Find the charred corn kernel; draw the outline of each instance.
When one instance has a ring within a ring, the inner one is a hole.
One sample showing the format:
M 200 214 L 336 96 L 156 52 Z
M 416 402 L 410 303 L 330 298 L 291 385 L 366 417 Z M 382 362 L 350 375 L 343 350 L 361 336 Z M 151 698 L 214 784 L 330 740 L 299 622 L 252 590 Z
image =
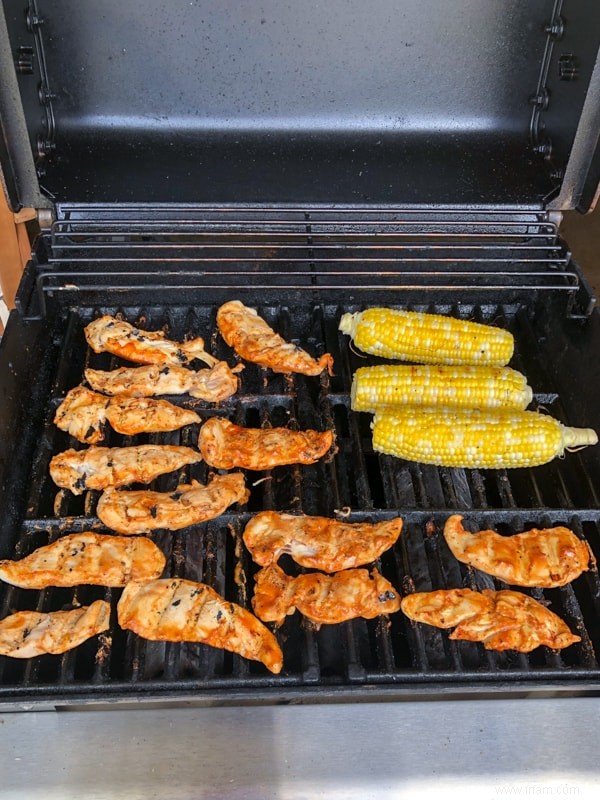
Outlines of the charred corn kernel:
M 343 333 L 350 335 L 357 347 L 365 352 L 384 357 L 429 364 L 505 366 L 509 361 L 514 351 L 514 337 L 506 330 L 473 322 L 437 315 L 383 308 L 372 308 L 353 314 L 347 313 L 342 316 L 339 327 Z
M 442 409 L 407 409 L 377 413 L 372 424 L 374 449 L 404 459 L 442 466 L 487 469 L 529 467 L 545 463 L 563 454 L 564 450 L 596 444 L 599 439 L 593 430 L 566 427 L 551 417 L 530 411 L 511 412 L 493 411 L 486 412 Z
M 375 413 L 379 409 L 409 405 L 420 406 L 438 406 L 480 409 L 506 408 L 511 409 L 523 409 L 532 401 L 532 391 L 521 373 L 506 367 L 391 365 L 358 368 L 354 375 L 351 390 L 351 409 Z

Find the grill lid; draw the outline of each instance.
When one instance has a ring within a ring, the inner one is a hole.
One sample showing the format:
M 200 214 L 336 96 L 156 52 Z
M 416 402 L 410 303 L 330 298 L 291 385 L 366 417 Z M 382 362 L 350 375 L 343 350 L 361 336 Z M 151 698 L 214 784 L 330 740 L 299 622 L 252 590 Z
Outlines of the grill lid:
M 600 174 L 600 159 L 594 159 L 600 104 L 600 73 L 593 75 L 600 42 L 600 6 L 592 0 L 576 3 L 567 0 L 493 3 L 456 0 L 449 15 L 441 0 L 381 0 L 366 4 L 361 0 L 293 3 L 266 2 L 233 8 L 209 2 L 104 2 L 101 8 L 74 0 L 29 0 L 25 8 L 4 1 L 7 31 L 0 25 L 6 81 L 0 99 L 8 148 L 2 163 L 13 204 L 40 204 L 39 191 L 52 201 L 88 202 L 315 203 L 543 207 L 559 194 L 558 207 L 589 206 Z

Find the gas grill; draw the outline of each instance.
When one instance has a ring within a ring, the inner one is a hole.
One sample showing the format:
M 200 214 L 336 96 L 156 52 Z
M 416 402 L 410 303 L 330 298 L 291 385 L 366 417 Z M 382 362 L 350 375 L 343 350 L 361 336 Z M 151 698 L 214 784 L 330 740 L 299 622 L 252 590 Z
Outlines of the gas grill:
M 465 470 L 430 467 L 377 454 L 372 449 L 368 416 L 350 411 L 349 394 L 353 371 L 378 360 L 355 352 L 337 328 L 342 313 L 380 305 L 444 314 L 499 325 L 514 333 L 517 348 L 511 365 L 525 374 L 534 390 L 534 405 L 567 424 L 599 430 L 600 324 L 594 298 L 558 232 L 561 207 L 590 205 L 600 166 L 593 154 L 598 130 L 582 130 L 579 118 L 594 119 L 600 76 L 592 76 L 600 35 L 600 15 L 590 2 L 587 23 L 563 5 L 539 1 L 503 19 L 520 45 L 510 49 L 497 38 L 501 17 L 486 18 L 499 72 L 517 59 L 519 90 L 536 77 L 537 93 L 524 113 L 506 89 L 496 109 L 508 108 L 503 133 L 530 115 L 529 138 L 513 131 L 489 146 L 494 130 L 461 138 L 450 130 L 397 139 L 387 127 L 378 143 L 360 130 L 354 142 L 304 131 L 294 144 L 277 129 L 248 132 L 192 141 L 175 119 L 169 135 L 159 112 L 142 132 L 115 112 L 114 131 L 100 112 L 118 106 L 125 79 L 109 92 L 113 65 L 97 73 L 93 99 L 81 45 L 74 47 L 81 73 L 67 75 L 67 33 L 82 35 L 90 14 L 77 4 L 30 2 L 18 14 L 5 2 L 9 43 L 16 53 L 23 109 L 3 101 L 7 129 L 25 123 L 28 141 L 9 142 L 3 165 L 13 203 L 35 196 L 48 208 L 2 344 L 0 437 L 5 444 L 0 465 L 0 558 L 19 558 L 68 532 L 105 530 L 96 516 L 97 491 L 77 497 L 54 486 L 47 469 L 54 454 L 79 444 L 52 424 L 55 411 L 67 391 L 83 381 L 84 368 L 111 369 L 126 363 L 87 349 L 82 328 L 101 314 L 115 314 L 147 330 L 163 329 L 176 340 L 203 335 L 210 353 L 233 364 L 237 358 L 215 332 L 218 304 L 236 297 L 257 310 L 281 335 L 316 354 L 333 354 L 334 376 L 283 376 L 245 363 L 239 393 L 217 406 L 185 397 L 168 398 L 207 417 L 218 415 L 247 426 L 333 429 L 335 451 L 315 465 L 284 467 L 247 475 L 250 503 L 182 532 L 155 531 L 151 536 L 167 556 L 166 574 L 206 582 L 227 599 L 250 609 L 255 566 L 240 538 L 247 520 L 263 508 L 373 522 L 401 515 L 405 526 L 399 541 L 376 565 L 402 594 L 441 588 L 502 588 L 499 582 L 454 560 L 442 537 L 443 522 L 454 512 L 464 513 L 470 525 L 511 534 L 527 528 L 567 524 L 600 558 L 600 451 L 593 447 L 531 470 Z M 35 591 L 0 586 L 0 618 L 18 609 L 56 610 L 105 598 L 114 608 L 110 631 L 61 656 L 19 661 L 0 657 L 0 701 L 6 709 L 152 701 L 190 701 L 198 705 L 412 699 L 419 697 L 595 693 L 600 685 L 600 583 L 595 560 L 588 571 L 566 588 L 528 591 L 562 617 L 582 642 L 558 653 L 542 647 L 529 655 L 487 652 L 479 644 L 449 641 L 446 632 L 409 622 L 402 614 L 317 628 L 295 613 L 276 631 L 284 653 L 284 670 L 274 677 L 261 665 L 200 644 L 149 642 L 119 628 L 115 613 L 120 590 L 89 587 Z M 198 425 L 171 433 L 125 437 L 107 430 L 108 446 L 150 443 L 197 445 Z M 202 462 L 157 479 L 150 487 L 165 492 L 192 478 L 205 483 L 210 470 Z M 160 3 L 147 3 L 150 37 L 170 37 Z M 117 57 L 101 18 L 90 58 L 101 52 Z M 471 12 L 465 1 L 448 24 L 453 36 Z M 31 75 L 38 79 L 44 134 L 31 98 Z M 204 146 L 202 181 L 187 168 Z M 159 103 L 162 77 L 148 86 L 150 99 Z M 121 29 L 124 58 L 136 33 Z M 174 27 L 185 37 L 185 14 L 178 8 Z M 37 181 L 27 183 L 35 141 Z M 413 19 L 408 30 L 423 48 L 423 35 Z M 578 52 L 570 52 L 583 27 L 589 33 Z M 419 92 L 406 87 L 407 104 L 418 105 Z M 383 108 L 395 92 L 383 86 L 379 99 Z M 489 111 L 483 80 L 476 98 Z M 289 33 L 297 12 L 282 12 Z M 375 15 L 382 24 L 389 10 L 383 2 Z M 428 52 L 436 52 L 435 37 L 426 36 Z M 307 89 L 318 106 L 322 89 Z M 569 109 L 559 126 L 556 107 Z M 219 93 L 206 88 L 209 106 Z M 406 168 L 400 178 L 394 159 Z

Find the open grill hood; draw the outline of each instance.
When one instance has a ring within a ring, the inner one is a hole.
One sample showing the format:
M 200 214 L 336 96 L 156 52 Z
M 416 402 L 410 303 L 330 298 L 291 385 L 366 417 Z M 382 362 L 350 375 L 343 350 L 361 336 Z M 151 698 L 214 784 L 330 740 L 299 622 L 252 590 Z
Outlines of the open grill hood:
M 7 148 L 2 163 L 13 204 L 149 202 L 228 204 L 325 204 L 532 207 L 589 207 L 600 175 L 595 155 L 600 105 L 600 74 L 594 73 L 600 41 L 600 7 L 595 1 L 537 0 L 490 3 L 471 0 L 453 1 L 451 12 L 441 0 L 378 0 L 367 5 L 359 0 L 297 3 L 219 4 L 183 0 L 124 3 L 106 0 L 101 8 L 72 0 L 3 2 L 7 28 L 2 43 L 5 82 L 0 99 Z

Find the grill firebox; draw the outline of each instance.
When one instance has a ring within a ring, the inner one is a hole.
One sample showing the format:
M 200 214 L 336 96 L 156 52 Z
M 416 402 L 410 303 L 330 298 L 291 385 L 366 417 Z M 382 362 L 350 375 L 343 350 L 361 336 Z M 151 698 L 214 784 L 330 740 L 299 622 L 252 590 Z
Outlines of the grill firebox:
M 37 362 L 42 365 L 37 402 L 22 410 L 26 459 L 14 464 L 11 525 L 0 543 L 0 557 L 20 557 L 68 532 L 105 529 L 94 514 L 99 493 L 90 491 L 79 497 L 58 490 L 47 473 L 51 456 L 69 447 L 84 447 L 52 424 L 55 410 L 68 390 L 82 382 L 84 368 L 109 369 L 127 364 L 107 354 L 93 354 L 86 346 L 82 327 L 102 313 L 118 314 L 145 329 L 164 329 L 175 339 L 204 335 L 213 354 L 234 364 L 235 357 L 216 332 L 215 317 L 219 302 L 242 295 L 281 334 L 319 355 L 331 351 L 335 361 L 334 377 L 281 376 L 246 363 L 239 393 L 218 407 L 185 397 L 167 398 L 206 416 L 219 415 L 248 426 L 334 429 L 337 450 L 316 465 L 285 467 L 246 476 L 251 495 L 248 507 L 234 507 L 216 520 L 178 532 L 158 531 L 150 536 L 167 555 L 166 575 L 204 581 L 230 600 L 251 609 L 254 566 L 240 536 L 250 515 L 265 509 L 376 521 L 400 514 L 406 524 L 398 543 L 375 565 L 402 594 L 441 588 L 507 588 L 484 574 L 456 562 L 442 538 L 443 521 L 452 513 L 462 512 L 473 529 L 490 526 L 507 533 L 565 523 L 600 557 L 600 506 L 596 485 L 598 454 L 588 450 L 531 470 L 489 471 L 434 468 L 373 453 L 368 415 L 350 412 L 350 378 L 357 367 L 381 361 L 355 353 L 337 327 L 342 313 L 378 303 L 497 323 L 513 332 L 518 347 L 510 365 L 526 374 L 534 390 L 535 404 L 570 425 L 600 427 L 588 394 L 576 385 L 588 374 L 584 343 L 597 326 L 578 275 L 552 224 L 534 214 L 493 219 L 481 213 L 458 222 L 448 215 L 365 216 L 298 212 L 274 215 L 261 225 L 249 212 L 237 223 L 222 211 L 185 225 L 168 218 L 142 225 L 131 209 L 117 219 L 98 216 L 84 227 L 72 209 L 59 222 L 30 268 L 21 292 L 21 307 L 37 337 Z M 192 698 L 198 702 L 313 700 L 341 697 L 413 696 L 417 693 L 547 691 L 593 690 L 600 676 L 600 582 L 595 564 L 571 585 L 555 590 L 525 590 L 560 615 L 583 641 L 558 654 L 542 647 L 530 654 L 489 653 L 479 644 L 450 641 L 445 632 L 411 623 L 403 614 L 316 628 L 296 613 L 277 632 L 284 654 L 283 674 L 273 677 L 263 666 L 200 644 L 148 642 L 117 627 L 116 604 L 121 590 L 86 587 L 30 591 L 0 586 L 0 617 L 21 609 L 55 610 L 104 598 L 113 604 L 111 631 L 60 657 L 47 656 L 24 662 L 0 657 L 0 697 L 8 703 Z M 197 445 L 198 425 L 172 433 L 123 437 L 107 428 L 105 445 L 114 446 L 148 443 Z M 189 479 L 206 480 L 209 468 L 201 462 L 157 479 L 150 487 L 164 492 Z M 484 264 L 489 255 L 506 263 L 502 287 Z M 537 263 L 527 263 L 533 247 Z

